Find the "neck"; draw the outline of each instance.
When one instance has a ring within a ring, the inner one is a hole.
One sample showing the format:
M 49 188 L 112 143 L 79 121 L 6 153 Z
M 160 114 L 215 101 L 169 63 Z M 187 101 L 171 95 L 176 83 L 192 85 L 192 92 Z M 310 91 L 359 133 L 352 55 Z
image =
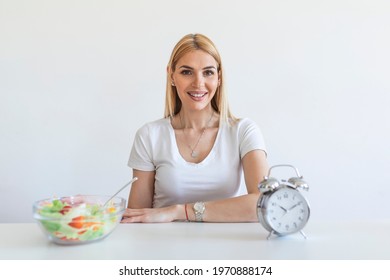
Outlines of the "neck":
M 210 109 L 194 112 L 192 112 L 180 111 L 179 116 L 181 124 L 181 128 L 184 129 L 191 129 L 202 130 L 207 127 L 209 127 L 214 114 L 214 112 L 210 107 Z

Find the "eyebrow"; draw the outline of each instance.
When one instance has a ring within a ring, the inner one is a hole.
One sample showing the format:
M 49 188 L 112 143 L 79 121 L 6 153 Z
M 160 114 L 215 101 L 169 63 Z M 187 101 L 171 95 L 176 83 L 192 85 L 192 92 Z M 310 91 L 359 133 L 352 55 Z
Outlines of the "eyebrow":
M 218 69 L 214 66 L 207 66 L 205 67 L 201 70 L 213 69 L 217 70 Z M 194 70 L 194 68 L 186 65 L 183 65 L 179 67 L 179 69 L 182 68 L 191 69 L 189 70 Z

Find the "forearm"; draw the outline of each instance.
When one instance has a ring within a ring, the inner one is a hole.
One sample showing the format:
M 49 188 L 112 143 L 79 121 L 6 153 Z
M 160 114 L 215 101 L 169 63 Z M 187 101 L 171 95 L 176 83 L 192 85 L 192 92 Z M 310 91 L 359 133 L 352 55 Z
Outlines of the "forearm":
M 258 220 L 256 207 L 259 196 L 258 192 L 233 198 L 205 202 L 205 211 L 203 215 L 203 222 L 255 222 Z M 123 216 L 122 223 L 127 223 L 140 222 L 147 223 L 181 221 L 196 221 L 195 211 L 193 210 L 194 203 L 187 204 L 179 204 L 161 208 L 149 208 L 135 209 L 127 208 Z
M 256 206 L 260 193 L 253 193 L 253 194 L 249 194 L 227 199 L 212 201 L 205 202 L 205 211 L 203 215 L 203 222 L 254 222 L 258 221 Z M 176 206 L 174 211 L 177 211 L 176 220 L 183 220 L 187 219 L 186 215 L 189 221 L 196 221 L 195 214 L 193 209 L 194 203 L 188 203 L 190 204 Z M 186 214 L 187 209 L 187 216 Z

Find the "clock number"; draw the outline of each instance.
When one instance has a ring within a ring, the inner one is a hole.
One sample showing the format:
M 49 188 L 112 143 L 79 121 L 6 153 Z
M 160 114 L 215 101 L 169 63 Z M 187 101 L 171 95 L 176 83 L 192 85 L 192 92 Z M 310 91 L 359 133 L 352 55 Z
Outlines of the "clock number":
M 288 194 L 289 193 L 284 193 L 283 197 L 286 199 L 289 197 Z
M 277 197 L 278 200 L 281 200 L 282 198 L 281 194 L 280 196 L 279 194 Z

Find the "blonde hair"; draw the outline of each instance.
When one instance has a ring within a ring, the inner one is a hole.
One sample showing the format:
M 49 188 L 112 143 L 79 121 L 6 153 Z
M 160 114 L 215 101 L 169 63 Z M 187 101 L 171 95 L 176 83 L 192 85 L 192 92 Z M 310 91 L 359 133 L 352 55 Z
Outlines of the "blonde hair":
M 229 123 L 229 120 L 235 121 L 236 119 L 230 111 L 225 88 L 224 73 L 220 55 L 214 43 L 207 37 L 201 34 L 188 34 L 181 39 L 176 45 L 173 50 L 168 64 L 165 105 L 165 110 L 164 117 L 172 117 L 180 111 L 182 105 L 177 93 L 176 87 L 172 85 L 171 75 L 175 71 L 177 62 L 186 54 L 195 50 L 201 50 L 207 53 L 213 57 L 217 63 L 220 83 L 212 100 L 211 101 L 212 108 L 220 115 L 220 120 Z

